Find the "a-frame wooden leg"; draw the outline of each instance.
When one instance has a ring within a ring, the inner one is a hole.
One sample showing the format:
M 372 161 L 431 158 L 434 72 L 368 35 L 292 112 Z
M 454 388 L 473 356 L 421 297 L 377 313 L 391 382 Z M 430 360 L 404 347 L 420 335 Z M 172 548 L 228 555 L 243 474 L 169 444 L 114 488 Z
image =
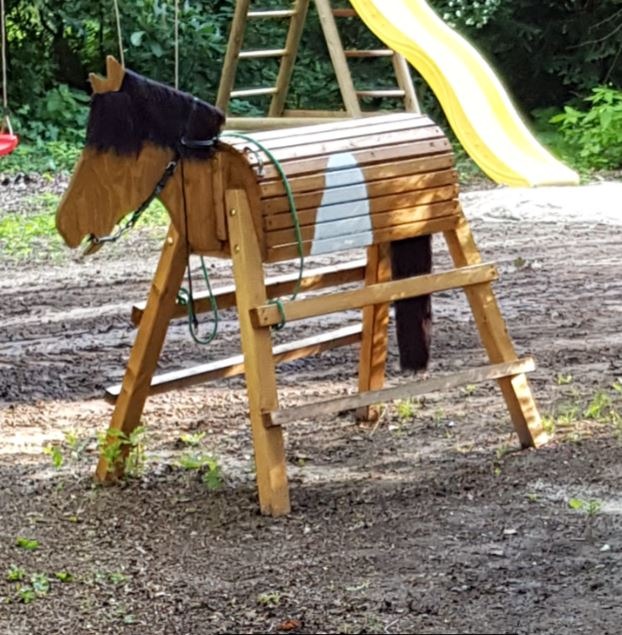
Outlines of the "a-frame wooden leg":
M 187 253 L 185 241 L 171 225 L 163 247 L 158 266 L 153 279 L 147 303 L 128 362 L 120 393 L 116 402 L 106 441 L 106 446 L 101 453 L 96 473 L 96 479 L 101 482 L 117 480 L 123 473 L 125 459 L 130 448 L 125 441 L 139 424 L 152 379 L 175 305 L 176 296 L 182 282 L 187 262 Z M 110 462 L 114 456 L 114 463 Z
M 464 289 L 468 299 L 483 344 L 492 363 L 510 362 L 518 359 L 490 283 L 481 283 Z M 525 374 L 498 379 L 499 384 L 521 444 L 524 447 L 540 446 L 549 439 L 542 427 L 540 416 Z M 455 229 L 444 233 L 450 254 L 456 267 L 481 263 L 481 257 L 473 238 L 466 218 L 462 215 Z
M 244 190 L 228 190 L 226 194 L 227 214 L 241 336 L 255 456 L 256 475 L 261 513 L 276 516 L 289 513 L 290 507 L 283 436 L 281 427 L 265 427 L 262 413 L 275 410 L 278 406 L 277 390 L 270 327 L 255 328 L 250 318 L 250 310 L 267 302 L 261 255 L 254 228 L 248 198 Z
M 363 311 L 363 326 L 359 365 L 359 392 L 382 389 L 384 384 L 387 353 L 389 313 L 389 303 L 365 307 Z M 391 275 L 390 243 L 386 243 L 371 246 L 367 250 L 367 264 L 365 280 L 366 285 L 390 281 Z M 359 420 L 376 420 L 379 414 L 375 405 L 357 409 L 356 415 Z

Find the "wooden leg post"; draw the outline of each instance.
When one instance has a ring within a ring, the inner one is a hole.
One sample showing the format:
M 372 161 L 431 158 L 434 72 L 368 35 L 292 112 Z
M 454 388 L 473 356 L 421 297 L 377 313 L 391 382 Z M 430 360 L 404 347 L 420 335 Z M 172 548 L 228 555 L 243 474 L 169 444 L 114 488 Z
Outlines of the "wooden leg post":
M 277 390 L 270 327 L 253 327 L 249 310 L 266 303 L 267 299 L 261 255 L 255 233 L 248 199 L 244 190 L 229 190 L 226 194 L 227 213 L 238 309 L 252 432 L 253 436 L 257 483 L 261 513 L 277 516 L 289 513 L 290 509 L 285 453 L 282 429 L 278 426 L 269 428 L 264 425 L 263 412 L 275 410 L 278 406 Z
M 382 389 L 384 384 L 387 353 L 389 313 L 389 304 L 366 306 L 363 310 L 363 327 L 359 366 L 359 393 Z M 390 281 L 391 274 L 390 244 L 386 243 L 372 246 L 367 249 L 367 264 L 365 280 L 366 285 Z M 359 420 L 375 421 L 379 414 L 376 406 L 367 406 L 358 409 L 356 415 Z
M 483 344 L 492 363 L 511 362 L 517 359 L 516 353 L 490 283 L 488 282 L 464 288 Z M 497 379 L 522 447 L 538 447 L 549 439 L 543 429 L 539 413 L 525 374 L 519 374 L 514 376 Z M 456 267 L 481 263 L 481 257 L 473 238 L 467 221 L 463 215 L 455 229 L 444 233 L 450 254 Z
M 139 424 L 151 382 L 174 308 L 177 293 L 182 282 L 187 262 L 187 255 L 185 242 L 171 225 L 164 244 L 158 266 L 153 279 L 145 311 L 128 362 L 120 393 L 114 409 L 105 446 L 101 453 L 96 473 L 96 479 L 101 482 L 117 480 L 123 473 L 125 459 L 130 449 L 125 441 Z

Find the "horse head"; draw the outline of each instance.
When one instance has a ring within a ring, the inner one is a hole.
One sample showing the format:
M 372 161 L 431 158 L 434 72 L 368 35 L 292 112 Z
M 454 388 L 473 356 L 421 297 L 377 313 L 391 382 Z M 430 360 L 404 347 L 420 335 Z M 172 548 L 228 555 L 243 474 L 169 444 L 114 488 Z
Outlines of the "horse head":
M 224 122 L 224 115 L 220 110 L 187 94 L 145 78 L 123 67 L 112 57 L 107 57 L 107 77 L 89 75 L 93 91 L 85 145 L 57 211 L 56 227 L 69 247 L 77 247 L 86 236 L 98 238 L 109 235 L 122 218 L 138 207 L 150 196 L 171 160 L 181 158 L 203 160 L 211 157 L 215 145 L 184 143 L 185 140 L 215 140 Z

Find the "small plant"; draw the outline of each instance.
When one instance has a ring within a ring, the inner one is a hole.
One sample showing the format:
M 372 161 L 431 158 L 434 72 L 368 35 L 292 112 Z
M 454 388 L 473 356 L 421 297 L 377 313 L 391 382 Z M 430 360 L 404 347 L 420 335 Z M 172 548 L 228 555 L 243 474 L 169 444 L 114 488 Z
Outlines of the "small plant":
M 585 500 L 577 498 L 571 498 L 568 502 L 569 507 L 574 510 L 582 512 L 586 514 L 585 539 L 591 542 L 592 538 L 592 532 L 595 518 L 602 508 L 602 503 L 597 500 Z
M 572 374 L 566 374 L 560 373 L 557 377 L 557 385 L 568 385 L 572 383 L 573 379 L 573 378 Z
M 52 461 L 53 466 L 58 470 L 62 467 L 64 461 L 64 457 L 62 451 L 57 444 L 47 444 L 43 449 L 44 454 L 50 456 Z
M 210 490 L 218 489 L 222 484 L 222 476 L 221 469 L 217 460 L 215 457 L 194 451 L 195 452 L 188 452 L 181 456 L 179 460 L 179 464 L 184 470 L 195 471 L 202 473 L 202 481 Z
M 612 404 L 611 397 L 606 393 L 602 391 L 598 391 L 594 396 L 584 412 L 584 417 L 597 421 L 607 421 Z
M 54 573 L 54 577 L 58 580 L 63 583 L 68 583 L 73 581 L 74 577 L 70 572 L 64 571 L 58 571 Z
M 416 415 L 416 411 L 420 408 L 420 404 L 412 399 L 407 399 L 405 400 L 400 400 L 396 402 L 396 410 L 398 418 L 402 421 L 408 421 L 413 419 Z
M 33 551 L 39 548 L 39 542 L 34 539 L 25 538 L 27 537 L 18 536 L 16 539 L 16 545 L 20 548 L 29 551 Z
M 207 434 L 204 432 L 198 432 L 196 433 L 185 433 L 180 435 L 180 441 L 185 445 L 191 447 L 195 447 L 199 445 Z
M 472 396 L 476 393 L 477 389 L 478 388 L 476 384 L 469 384 L 461 388 L 461 390 L 462 394 L 468 397 L 468 396 Z
M 31 577 L 31 583 L 33 589 L 37 595 L 43 595 L 47 594 L 50 588 L 50 583 L 48 577 L 43 573 L 34 573 Z
M 35 600 L 37 596 L 34 590 L 31 586 L 26 585 L 18 587 L 17 591 L 17 595 L 18 601 L 24 604 L 29 604 Z
M 281 594 L 277 591 L 272 591 L 270 592 L 262 593 L 257 596 L 257 603 L 262 606 L 266 607 L 271 608 L 279 606 L 281 599 Z
M 26 571 L 22 568 L 16 565 L 11 565 L 6 574 L 5 579 L 10 582 L 18 582 L 24 580 L 26 575 Z
M 113 473 L 123 466 L 123 472 L 129 476 L 136 476 L 143 472 L 146 461 L 143 442 L 144 432 L 144 427 L 138 426 L 128 435 L 117 429 L 112 429 L 99 435 L 99 443 L 100 451 L 107 463 L 109 472 Z

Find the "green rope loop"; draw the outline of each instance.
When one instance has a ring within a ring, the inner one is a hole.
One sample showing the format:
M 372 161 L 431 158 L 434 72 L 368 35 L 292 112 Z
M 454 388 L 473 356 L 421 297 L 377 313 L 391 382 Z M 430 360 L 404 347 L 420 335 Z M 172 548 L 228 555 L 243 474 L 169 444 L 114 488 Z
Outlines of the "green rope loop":
M 201 338 L 198 333 L 198 329 L 199 325 L 194 306 L 194 299 L 192 289 L 192 281 L 190 267 L 188 267 L 188 289 L 181 287 L 177 296 L 177 301 L 181 306 L 185 306 L 187 310 L 188 324 L 189 331 L 192 338 L 197 344 L 204 345 L 208 345 L 214 340 L 218 333 L 219 317 L 219 312 L 216 299 L 212 290 L 208 272 L 205 263 L 204 259 L 201 255 L 200 259 L 203 276 L 209 293 L 210 304 L 213 317 L 213 324 L 211 333 L 205 338 Z
M 303 243 L 299 218 L 292 190 L 289 181 L 281 164 L 271 151 L 260 142 L 248 135 L 236 132 L 224 132 L 221 136 L 228 136 L 242 139 L 256 145 L 268 158 L 274 165 L 283 183 L 291 213 L 294 229 L 299 260 L 299 271 L 298 278 L 290 299 L 291 301 L 295 300 L 301 288 L 304 270 L 304 262 Z M 277 325 L 275 325 L 274 330 L 280 330 L 284 327 L 286 322 L 285 313 L 282 300 L 277 298 L 270 301 L 271 304 L 275 304 L 278 308 L 281 318 L 281 322 Z M 260 160 L 257 161 L 262 165 Z

